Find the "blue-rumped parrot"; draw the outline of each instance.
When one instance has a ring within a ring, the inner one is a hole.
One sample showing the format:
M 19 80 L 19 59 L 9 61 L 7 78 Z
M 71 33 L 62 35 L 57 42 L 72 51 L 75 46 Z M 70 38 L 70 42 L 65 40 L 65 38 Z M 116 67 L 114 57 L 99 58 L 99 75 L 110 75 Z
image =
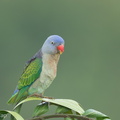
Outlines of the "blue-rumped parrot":
M 8 101 L 9 104 L 16 104 L 22 100 L 23 100 L 29 96 L 33 95 L 33 96 L 37 94 L 42 96 L 42 95 L 44 92 L 50 85 L 56 76 L 57 69 L 57 65 L 60 57 L 60 54 L 64 52 L 64 42 L 63 38 L 57 35 L 52 35 L 48 37 L 44 43 L 41 49 L 27 62 L 23 72 L 18 82 L 18 83 L 17 87 L 12 96 Z

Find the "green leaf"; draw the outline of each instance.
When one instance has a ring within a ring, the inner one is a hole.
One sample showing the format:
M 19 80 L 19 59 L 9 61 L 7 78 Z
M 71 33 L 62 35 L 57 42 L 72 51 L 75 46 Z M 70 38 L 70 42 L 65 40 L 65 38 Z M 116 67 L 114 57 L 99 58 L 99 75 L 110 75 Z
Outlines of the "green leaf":
M 59 105 L 63 106 L 75 111 L 76 112 L 80 113 L 78 114 L 83 114 L 84 113 L 84 109 L 83 111 L 82 107 L 80 107 L 80 106 L 76 101 L 68 99 L 49 99 L 43 98 L 43 101 L 49 102 Z
M 38 98 L 34 97 L 28 97 L 28 98 L 22 101 L 15 106 L 14 109 L 21 104 L 29 101 L 36 100 L 41 100 L 47 102 L 53 103 L 54 104 L 63 106 L 75 111 L 76 112 L 80 113 L 78 114 L 83 114 L 84 112 L 84 111 L 76 101 L 68 99 L 52 99 L 44 98 L 40 98 L 36 97 Z
M 56 110 L 56 113 L 59 114 L 63 113 L 64 114 L 72 114 L 72 110 L 68 108 L 64 107 L 60 105 L 59 105 Z
M 21 117 L 23 116 L 21 116 L 17 113 L 13 111 L 5 110 L 1 110 L 0 113 L 0 120 L 3 120 L 7 115 L 9 113 L 17 120 L 25 120 Z
M 56 110 L 56 113 L 59 114 L 63 113 L 66 114 L 72 114 L 72 110 L 70 109 L 59 105 Z
M 6 116 L 7 112 L 5 111 L 0 111 L 0 120 L 3 120 L 7 115 Z
M 112 120 L 109 118 L 104 118 L 106 119 L 102 119 L 105 120 Z
M 33 117 L 36 117 L 41 115 L 49 111 L 49 106 L 47 102 L 43 102 L 39 104 L 35 109 L 33 115 Z
M 93 109 L 89 109 L 85 111 L 82 115 L 92 118 L 97 118 L 97 120 L 110 120 L 110 118 L 106 115 L 100 112 Z
M 15 109 L 16 108 L 21 104 L 29 101 L 38 100 L 42 100 L 42 98 L 34 97 L 29 97 L 25 99 L 17 104 L 14 108 Z

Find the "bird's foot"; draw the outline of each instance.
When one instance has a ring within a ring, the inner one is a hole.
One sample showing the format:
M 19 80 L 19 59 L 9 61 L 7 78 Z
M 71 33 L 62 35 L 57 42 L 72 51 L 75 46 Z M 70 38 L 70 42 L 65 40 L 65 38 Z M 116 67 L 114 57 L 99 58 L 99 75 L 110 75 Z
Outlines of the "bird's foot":
M 30 97 L 38 97 L 43 98 L 42 94 L 40 94 L 34 93 L 34 94 L 27 96 Z
M 53 99 L 55 98 L 52 97 L 44 96 L 41 98 Z
M 50 99 L 55 99 L 52 97 L 44 96 L 41 94 L 34 93 L 34 94 L 27 96 L 30 97 L 37 97 Z

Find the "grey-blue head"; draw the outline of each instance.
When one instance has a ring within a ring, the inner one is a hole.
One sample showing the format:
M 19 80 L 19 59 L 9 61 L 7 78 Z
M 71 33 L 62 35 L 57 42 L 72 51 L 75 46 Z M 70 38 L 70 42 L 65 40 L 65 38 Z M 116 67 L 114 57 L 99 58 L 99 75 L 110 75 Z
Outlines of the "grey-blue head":
M 45 54 L 43 53 L 50 54 L 55 54 L 60 53 L 60 55 L 63 51 L 64 53 L 64 43 L 65 45 L 63 38 L 57 35 L 51 35 L 51 37 L 50 35 L 44 43 L 42 47 L 42 53 Z

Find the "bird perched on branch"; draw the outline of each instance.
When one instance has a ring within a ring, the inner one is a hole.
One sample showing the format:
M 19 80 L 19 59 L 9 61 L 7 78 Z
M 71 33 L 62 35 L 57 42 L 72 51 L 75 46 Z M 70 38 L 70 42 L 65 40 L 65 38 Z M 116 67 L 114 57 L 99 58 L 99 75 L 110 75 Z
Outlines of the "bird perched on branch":
M 35 95 L 42 96 L 44 92 L 50 85 L 56 76 L 57 68 L 57 66 L 60 56 L 64 51 L 64 42 L 63 38 L 57 35 L 52 35 L 47 38 L 42 47 L 26 64 L 25 68 L 18 82 L 17 88 L 16 89 L 11 97 L 8 101 L 8 104 L 16 104 L 19 102 L 32 95 L 33 96 Z M 18 113 L 20 108 L 17 109 Z

